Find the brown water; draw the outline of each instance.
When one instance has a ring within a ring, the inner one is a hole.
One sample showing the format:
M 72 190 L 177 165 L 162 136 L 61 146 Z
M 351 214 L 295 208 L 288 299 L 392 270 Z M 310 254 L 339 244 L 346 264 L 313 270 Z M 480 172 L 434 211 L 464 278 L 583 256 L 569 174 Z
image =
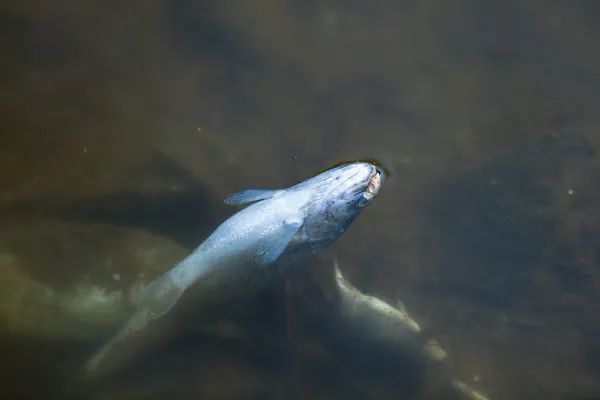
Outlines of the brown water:
M 349 279 L 364 291 L 389 299 L 401 299 L 423 326 L 434 332 L 454 358 L 457 371 L 476 380 L 492 399 L 600 399 L 600 278 L 599 273 L 600 168 L 594 154 L 600 143 L 600 47 L 599 8 L 595 2 L 529 2 L 428 1 L 370 2 L 312 1 L 196 2 L 190 1 L 82 2 L 4 2 L 0 7 L 0 112 L 3 123 L 0 145 L 2 228 L 0 245 L 22 257 L 16 271 L 59 289 L 91 275 L 98 282 L 112 282 L 110 274 L 135 275 L 140 267 L 139 248 L 162 251 L 163 263 L 173 262 L 200 242 L 232 210 L 219 203 L 227 194 L 250 187 L 285 187 L 338 160 L 358 156 L 375 156 L 394 166 L 396 176 L 335 247 Z M 191 337 L 151 359 L 149 371 L 124 372 L 118 385 L 99 386 L 87 393 L 93 398 L 423 398 L 393 381 L 362 386 L 316 337 L 301 357 L 288 357 L 281 346 L 256 347 Z M 34 318 L 20 334 L 6 334 L 2 341 L 2 397 L 60 398 L 58 390 L 94 346 L 73 341 L 40 340 L 36 333 L 43 324 Z M 0 285 L 15 289 L 14 272 L 6 267 Z M 118 267 L 92 267 L 106 264 L 107 253 Z M 117 233 L 106 225 L 134 230 Z M 397 370 L 398 382 L 406 372 Z

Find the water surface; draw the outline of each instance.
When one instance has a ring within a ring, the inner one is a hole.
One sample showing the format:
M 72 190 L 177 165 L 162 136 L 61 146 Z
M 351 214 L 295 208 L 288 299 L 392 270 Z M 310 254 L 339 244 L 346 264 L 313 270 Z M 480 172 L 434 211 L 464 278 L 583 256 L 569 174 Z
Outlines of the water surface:
M 39 339 L 39 332 L 53 323 L 30 315 L 14 300 L 38 296 L 28 278 L 60 290 L 85 279 L 116 286 L 113 274 L 127 278 L 158 264 L 174 262 L 197 244 L 232 210 L 220 204 L 228 194 L 248 187 L 283 188 L 343 158 L 374 156 L 392 165 L 396 176 L 334 248 L 347 277 L 362 290 L 394 302 L 401 298 L 420 324 L 434 333 L 456 360 L 454 368 L 495 399 L 588 399 L 600 397 L 598 237 L 598 169 L 600 69 L 598 7 L 595 3 L 438 1 L 368 2 L 313 1 L 197 2 L 186 0 L 123 3 L 58 1 L 6 2 L 0 7 L 0 43 L 2 47 L 0 110 L 4 127 L 0 139 L 2 284 L 6 325 L 22 327 L 2 337 L 5 371 L 0 393 L 35 399 L 48 390 L 59 391 L 96 342 L 86 339 Z M 88 398 L 399 398 L 439 398 L 427 393 L 436 377 L 417 379 L 408 367 L 387 368 L 385 380 L 355 371 L 332 353 L 332 345 L 317 334 L 312 338 L 281 328 L 284 295 L 276 291 L 258 301 L 245 323 L 275 344 L 232 342 L 191 334 L 177 339 L 173 346 L 149 355 L 146 369 L 123 373 L 118 382 L 94 388 Z M 297 315 L 298 332 L 309 322 Z M 314 268 L 328 268 L 326 259 L 316 261 Z

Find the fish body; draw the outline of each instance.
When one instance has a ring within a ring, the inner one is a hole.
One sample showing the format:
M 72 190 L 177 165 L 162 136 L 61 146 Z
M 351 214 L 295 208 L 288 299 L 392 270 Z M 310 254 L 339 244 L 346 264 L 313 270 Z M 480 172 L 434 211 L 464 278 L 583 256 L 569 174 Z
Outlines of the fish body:
M 421 333 L 421 329 L 419 325 L 408 313 L 403 305 L 396 308 L 376 297 L 362 293 L 342 276 L 339 266 L 337 258 L 334 258 L 334 267 L 336 288 L 338 292 L 338 299 L 337 306 L 340 313 L 346 321 L 352 322 L 361 326 L 363 331 L 366 329 L 372 331 L 372 335 L 387 337 L 392 340 L 397 337 L 399 341 L 404 341 L 408 337 L 413 337 Z M 364 336 L 364 331 L 360 333 Z
M 360 364 L 379 363 L 380 354 L 392 360 L 407 357 L 411 359 L 420 359 L 421 348 L 424 344 L 425 337 L 420 326 L 409 314 L 403 305 L 395 307 L 377 297 L 362 292 L 345 278 L 340 271 L 337 257 L 334 257 L 334 297 L 332 302 L 333 308 L 325 320 L 325 324 L 331 331 L 331 339 L 345 350 L 341 350 L 345 357 L 348 350 L 352 352 Z M 358 349 L 369 349 L 363 352 Z
M 328 316 L 328 321 L 333 321 L 335 327 L 334 332 L 335 340 L 345 342 L 343 358 L 347 360 L 354 358 L 358 359 L 360 363 L 364 362 L 363 353 L 372 353 L 368 355 L 373 357 L 367 368 L 388 356 L 392 358 L 402 356 L 411 356 L 418 361 L 428 365 L 445 367 L 449 370 L 442 371 L 449 380 L 449 386 L 459 398 L 467 400 L 490 400 L 485 394 L 479 392 L 463 381 L 453 377 L 451 366 L 448 362 L 448 355 L 437 340 L 424 331 L 410 315 L 402 303 L 395 307 L 374 296 L 363 293 L 344 278 L 339 268 L 338 257 L 334 257 L 335 286 L 337 295 L 334 301 L 335 306 L 333 314 Z M 358 350 L 362 347 L 369 349 L 365 351 Z
M 304 264 L 318 253 L 324 251 L 344 233 L 366 205 L 370 203 L 379 189 L 384 177 L 383 169 L 370 162 L 357 161 L 345 164 L 324 172 L 287 189 L 279 190 L 247 190 L 233 195 L 224 202 L 234 205 L 253 203 L 225 221 L 195 250 L 177 265 L 153 281 L 145 289 L 137 311 L 119 332 L 87 362 L 84 368 L 88 373 L 94 373 L 111 352 L 115 345 L 146 329 L 149 324 L 168 313 L 186 294 L 192 298 L 184 303 L 200 313 L 213 305 L 246 293 L 260 290 L 272 277 L 285 275 Z

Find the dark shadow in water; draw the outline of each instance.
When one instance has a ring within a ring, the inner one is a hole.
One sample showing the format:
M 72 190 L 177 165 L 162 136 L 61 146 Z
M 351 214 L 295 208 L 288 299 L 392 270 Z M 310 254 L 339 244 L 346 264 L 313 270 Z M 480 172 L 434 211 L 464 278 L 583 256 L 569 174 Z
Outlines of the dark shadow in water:
M 565 130 L 558 132 L 539 136 L 507 151 L 505 155 L 480 168 L 473 174 L 439 187 L 427 195 L 429 200 L 423 203 L 423 217 L 432 219 L 430 224 L 437 228 L 440 242 L 452 249 L 453 254 L 443 258 L 446 264 L 440 269 L 449 271 L 462 270 L 461 277 L 447 277 L 434 287 L 424 288 L 431 296 L 445 296 L 451 291 L 453 296 L 467 297 L 470 302 L 486 304 L 495 308 L 511 308 L 530 293 L 532 268 L 539 264 L 552 244 L 555 236 L 555 228 L 560 222 L 560 214 L 569 198 L 569 191 L 571 182 L 589 172 L 585 168 L 595 155 L 592 146 L 582 135 Z
M 192 59 L 201 58 L 203 62 L 218 60 L 231 70 L 247 66 L 260 66 L 260 57 L 257 50 L 244 34 L 234 26 L 226 25 L 216 17 L 211 5 L 206 2 L 193 2 L 185 0 L 175 0 L 166 3 L 166 16 L 173 45 L 178 46 Z
M 186 170 L 157 151 L 154 168 L 158 174 L 167 176 L 167 183 L 174 181 L 181 182 L 182 190 L 163 190 L 153 193 L 125 192 L 80 199 L 60 204 L 51 204 L 39 202 L 23 202 L 0 210 L 0 218 L 29 217 L 52 217 L 67 221 L 90 223 L 100 223 L 120 227 L 135 228 L 171 239 L 190 249 L 194 248 L 200 244 L 224 218 L 232 213 L 232 209 L 216 198 Z
M 210 2 L 193 2 L 185 0 L 176 0 L 165 3 L 165 17 L 170 46 L 177 50 L 182 59 L 192 63 L 199 63 L 205 66 L 210 66 L 210 73 L 218 84 L 217 93 L 210 99 L 216 115 L 225 112 L 227 119 L 220 122 L 237 128 L 233 129 L 220 129 L 220 134 L 230 134 L 234 132 L 247 132 L 247 124 L 259 116 L 267 117 L 256 100 L 255 94 L 248 91 L 244 80 L 245 76 L 239 71 L 246 71 L 256 75 L 269 71 L 273 67 L 268 59 L 248 36 L 236 26 L 220 19 Z M 178 109 L 177 114 L 179 120 L 182 116 Z
M 110 398 L 112 394 L 121 394 L 138 391 L 142 392 L 151 391 L 142 397 L 133 396 L 133 398 L 155 399 L 164 398 L 188 398 L 194 393 L 210 387 L 207 383 L 207 377 L 215 377 L 215 371 L 225 364 L 230 366 L 232 370 L 252 371 L 252 376 L 269 376 L 271 381 L 281 368 L 281 349 L 274 345 L 269 347 L 255 346 L 252 342 L 223 339 L 195 334 L 181 336 L 161 347 L 157 347 L 154 351 L 143 354 L 129 367 L 120 374 L 82 386 L 69 393 L 74 398 L 100 398 L 99 394 Z M 268 397 L 269 385 L 263 385 L 262 399 Z M 213 385 L 222 385 L 222 382 L 215 381 Z M 243 398 L 256 398 L 254 395 Z M 232 387 L 237 386 L 232 382 Z
M 195 329 L 200 322 L 195 321 L 193 313 L 186 315 L 188 321 L 182 330 L 163 342 L 159 341 L 145 351 L 139 352 L 130 364 L 101 379 L 84 382 L 78 380 L 81 366 L 102 343 L 79 342 L 71 340 L 43 340 L 38 337 L 0 337 L 0 349 L 4 362 L 11 367 L 9 373 L 4 375 L 3 393 L 14 394 L 15 398 L 40 398 L 87 399 L 110 398 L 114 395 L 123 396 L 131 392 L 137 395 L 125 398 L 157 399 L 162 398 L 188 398 L 193 393 L 228 383 L 210 381 L 231 371 L 239 374 L 242 380 L 258 379 L 262 383 L 257 385 L 272 393 L 274 385 L 281 381 L 281 375 L 285 370 L 286 359 L 285 348 L 285 301 L 282 282 L 276 281 L 266 289 L 255 295 L 244 297 L 214 309 L 209 317 L 198 321 L 210 321 L 211 317 L 229 319 L 247 328 L 248 339 L 223 339 L 216 336 L 203 334 Z M 264 393 L 234 398 L 267 398 Z M 47 368 L 59 359 L 60 368 Z M 218 371 L 211 370 L 213 363 Z M 33 380 L 37 384 L 29 385 Z M 180 322 L 169 320 L 176 324 Z
M 46 398 L 61 398 L 56 395 L 62 391 L 60 382 L 65 382 L 70 378 L 67 374 L 69 364 L 73 365 L 75 360 L 68 356 L 80 348 L 79 344 L 71 341 L 43 340 L 38 338 L 6 336 L 2 335 L 0 339 L 0 352 L 3 362 L 11 368 L 6 368 L 0 381 L 4 398 L 21 398 L 25 399 Z M 57 360 L 60 360 L 60 368 L 51 367 L 57 365 Z
M 66 221 L 107 224 L 119 227 L 134 228 L 170 238 L 190 249 L 198 246 L 227 215 L 231 213 L 231 209 L 218 200 L 188 172 L 157 151 L 155 163 L 149 168 L 144 168 L 144 174 L 156 172 L 156 175 L 166 177 L 167 183 L 177 182 L 183 190 L 171 191 L 166 190 L 155 193 L 122 193 L 81 199 L 61 204 L 38 202 L 23 202 L 0 209 L 0 219 L 40 218 L 56 218 Z M 3 386 L 3 394 L 14 392 L 16 397 L 25 398 L 54 397 L 48 393 L 63 393 L 63 382 L 70 382 L 82 363 L 81 354 L 86 356 L 96 348 L 91 348 L 89 343 L 81 344 L 71 341 L 65 342 L 54 340 L 46 341 L 36 337 L 7 337 L 0 340 L 0 351 L 4 361 L 11 365 L 10 374 L 3 379 L 9 378 Z M 61 367 L 57 369 L 48 368 L 54 360 L 61 360 Z M 34 386 L 25 383 L 36 381 Z

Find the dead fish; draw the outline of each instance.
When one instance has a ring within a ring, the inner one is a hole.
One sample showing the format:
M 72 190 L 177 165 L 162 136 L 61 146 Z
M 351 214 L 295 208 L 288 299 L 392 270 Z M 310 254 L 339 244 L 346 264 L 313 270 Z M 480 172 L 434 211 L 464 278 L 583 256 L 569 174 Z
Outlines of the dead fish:
M 445 365 L 448 355 L 437 340 L 427 335 L 401 302 L 398 307 L 394 307 L 380 299 L 363 293 L 345 279 L 340 271 L 338 259 L 334 255 L 333 264 L 337 297 L 333 300 L 334 306 L 334 315 L 329 315 L 328 319 L 335 319 L 337 324 L 336 335 L 344 336 L 377 345 L 378 349 L 392 353 L 409 351 L 416 357 L 426 362 L 444 366 L 449 370 L 451 368 Z M 463 381 L 453 378 L 451 371 L 447 371 L 450 377 L 449 386 L 454 390 L 456 394 L 467 400 L 490 400 L 486 395 L 476 390 Z
M 148 336 L 147 328 L 169 313 L 175 305 L 183 304 L 198 313 L 218 302 L 262 289 L 271 278 L 287 274 L 325 250 L 343 234 L 365 207 L 372 202 L 386 176 L 386 170 L 377 162 L 357 160 L 339 165 L 287 189 L 273 190 L 250 189 L 234 194 L 225 200 L 226 204 L 237 205 L 253 203 L 225 221 L 194 251 L 177 265 L 153 281 L 145 288 L 138 309 L 125 325 L 83 366 L 87 376 L 93 376 L 111 353 L 121 353 L 113 348 L 120 343 L 125 344 L 134 336 Z

